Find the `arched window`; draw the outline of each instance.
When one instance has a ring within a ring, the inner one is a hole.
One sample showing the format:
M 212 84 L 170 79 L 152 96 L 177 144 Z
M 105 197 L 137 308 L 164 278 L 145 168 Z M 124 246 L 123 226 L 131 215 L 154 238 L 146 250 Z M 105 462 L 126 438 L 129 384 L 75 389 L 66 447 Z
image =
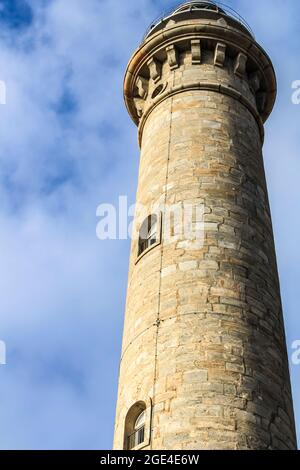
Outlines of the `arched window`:
M 157 242 L 158 238 L 158 222 L 157 215 L 153 214 L 147 217 L 143 223 L 140 230 L 139 235 L 138 252 L 138 256 L 139 256 L 150 247 Z
M 125 424 L 124 449 L 131 450 L 136 448 L 142 445 L 145 441 L 145 435 L 146 413 L 146 404 L 141 401 L 134 404 L 130 409 L 127 414 Z
M 145 411 L 142 411 L 137 418 L 134 425 L 134 429 L 133 433 L 129 436 L 128 437 L 128 450 L 132 449 L 136 447 L 144 442 L 145 430 Z

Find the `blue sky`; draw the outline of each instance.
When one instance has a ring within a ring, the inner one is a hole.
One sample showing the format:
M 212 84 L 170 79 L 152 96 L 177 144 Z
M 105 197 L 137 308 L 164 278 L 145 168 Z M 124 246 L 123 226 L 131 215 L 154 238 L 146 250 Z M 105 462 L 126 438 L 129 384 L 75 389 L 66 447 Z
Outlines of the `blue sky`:
M 0 449 L 104 449 L 111 448 L 129 254 L 129 241 L 99 241 L 96 237 L 96 207 L 103 202 L 116 204 L 120 195 L 128 195 L 130 204 L 134 202 L 139 156 L 135 127 L 126 113 L 122 93 L 123 74 L 130 55 L 137 46 L 150 22 L 175 2 L 154 0 L 0 0 L 0 79 L 7 83 L 7 104 L 0 107 L 0 337 L 7 345 L 7 366 L 0 366 Z M 292 104 L 292 82 L 300 79 L 300 21 L 300 5 L 298 1 L 261 0 L 259 4 L 245 0 L 226 0 L 227 4 L 239 11 L 252 27 L 258 40 L 272 57 L 277 72 L 279 92 L 276 108 L 266 126 L 265 161 L 274 226 L 290 356 L 292 342 L 300 338 L 299 297 L 300 261 L 299 236 L 300 164 L 298 146 L 300 107 Z M 292 366 L 295 409 L 300 432 L 300 366 Z

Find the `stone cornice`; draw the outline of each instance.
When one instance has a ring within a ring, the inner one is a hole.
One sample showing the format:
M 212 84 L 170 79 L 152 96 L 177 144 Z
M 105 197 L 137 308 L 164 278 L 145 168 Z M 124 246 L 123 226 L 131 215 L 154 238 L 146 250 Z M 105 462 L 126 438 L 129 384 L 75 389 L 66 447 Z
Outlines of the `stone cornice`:
M 170 95 L 186 90 L 188 87 L 171 87 L 147 104 L 147 109 L 139 114 L 136 105 L 136 100 L 141 101 L 145 100 L 147 94 L 145 80 L 159 82 L 160 78 L 161 63 L 155 58 L 164 53 L 172 71 L 176 68 L 177 46 L 189 48 L 193 55 L 192 63 L 201 64 L 201 49 L 197 52 L 197 42 L 202 44 L 208 41 L 215 44 L 215 66 L 223 66 L 226 50 L 234 51 L 235 57 L 234 73 L 248 81 L 249 86 L 253 93 L 253 100 L 257 102 L 255 107 L 247 97 L 242 95 L 239 90 L 226 89 L 222 83 L 197 83 L 189 84 L 189 89 L 208 89 L 229 95 L 243 103 L 252 113 L 259 124 L 262 136 L 262 123 L 266 121 L 272 110 L 275 102 L 277 89 L 275 72 L 270 58 L 257 42 L 248 35 L 232 27 L 221 25 L 217 22 L 206 22 L 198 20 L 197 22 L 182 22 L 171 26 L 150 36 L 137 50 L 133 55 L 126 70 L 124 82 L 124 98 L 129 113 L 136 124 L 140 127 L 139 132 L 140 136 L 146 117 L 157 104 Z M 137 92 L 138 86 L 141 86 L 143 80 L 143 99 Z M 248 61 L 249 67 L 246 73 L 246 66 Z M 149 76 L 145 78 L 145 70 Z

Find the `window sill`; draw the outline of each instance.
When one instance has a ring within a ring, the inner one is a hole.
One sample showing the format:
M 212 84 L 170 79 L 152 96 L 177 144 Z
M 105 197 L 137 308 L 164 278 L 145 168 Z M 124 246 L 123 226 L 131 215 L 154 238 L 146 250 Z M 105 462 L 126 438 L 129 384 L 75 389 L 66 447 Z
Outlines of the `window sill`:
M 144 448 L 149 446 L 151 444 L 148 442 L 144 441 L 144 442 L 135 447 L 129 450 L 134 451 L 138 451 L 143 449 Z
M 154 243 L 154 244 L 149 247 L 138 256 L 135 262 L 135 265 L 147 254 L 152 250 L 161 244 L 161 240 L 158 240 L 158 241 Z

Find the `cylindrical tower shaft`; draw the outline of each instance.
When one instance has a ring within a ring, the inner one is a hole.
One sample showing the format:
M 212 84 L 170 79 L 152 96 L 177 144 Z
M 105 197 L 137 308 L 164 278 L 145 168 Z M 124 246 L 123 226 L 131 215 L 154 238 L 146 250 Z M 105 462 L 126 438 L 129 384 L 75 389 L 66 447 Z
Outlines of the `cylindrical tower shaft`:
M 116 419 L 114 448 L 120 449 L 295 449 L 296 441 L 289 373 L 272 227 L 262 155 L 263 124 L 272 110 L 276 93 L 276 80 L 271 61 L 244 26 L 214 5 L 209 7 L 207 2 L 189 2 L 153 28 L 130 61 L 125 78 L 125 98 L 130 114 L 138 125 L 141 156 L 137 196 L 137 204 L 144 207 L 144 218 L 136 213 L 136 224 L 141 236 L 132 242 Z M 186 232 L 186 219 L 194 230 Z

